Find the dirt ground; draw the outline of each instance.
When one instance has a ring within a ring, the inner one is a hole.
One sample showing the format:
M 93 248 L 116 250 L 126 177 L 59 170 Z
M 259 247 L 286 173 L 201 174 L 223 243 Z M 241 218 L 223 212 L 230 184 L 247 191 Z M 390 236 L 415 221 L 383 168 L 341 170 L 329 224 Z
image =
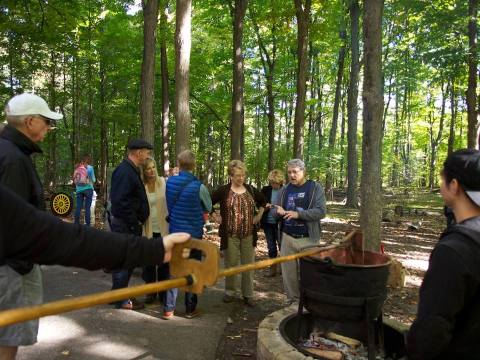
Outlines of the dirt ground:
M 428 265 L 428 257 L 435 244 L 444 225 L 443 215 L 439 213 L 419 211 L 414 213 L 397 218 L 391 221 L 382 222 L 382 242 L 386 253 L 401 262 L 404 267 L 405 275 L 405 286 L 398 288 L 389 287 L 387 299 L 383 309 L 384 317 L 392 318 L 409 326 L 415 317 L 418 298 L 418 290 Z M 230 321 L 226 328 L 225 335 L 217 350 L 217 359 L 227 360 L 251 358 L 256 359 L 256 346 L 258 325 L 267 315 L 286 306 L 286 297 L 283 291 L 282 276 L 278 275 L 273 278 L 267 277 L 268 269 L 255 271 L 254 280 L 255 284 L 256 306 L 249 309 L 239 302 L 234 305 Z M 322 221 L 323 227 L 322 237 L 328 241 L 340 238 L 348 231 L 360 225 L 355 221 L 342 219 L 335 217 L 335 212 L 343 212 L 341 207 L 334 206 L 334 212 Z M 268 258 L 265 238 L 260 231 L 256 261 Z M 218 242 L 217 236 L 208 236 L 209 241 Z

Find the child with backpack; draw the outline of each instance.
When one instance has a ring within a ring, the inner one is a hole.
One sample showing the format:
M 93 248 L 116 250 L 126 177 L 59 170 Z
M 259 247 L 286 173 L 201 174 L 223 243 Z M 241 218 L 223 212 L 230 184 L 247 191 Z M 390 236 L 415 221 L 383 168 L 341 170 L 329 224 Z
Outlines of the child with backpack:
M 420 297 L 417 316 L 407 335 L 407 351 L 409 360 L 422 359 L 478 359 L 480 352 L 480 151 L 470 149 L 456 151 L 447 157 L 442 171 L 440 192 L 446 206 L 452 209 L 455 219 L 455 224 L 448 227 L 440 237 L 440 239 L 430 255 L 429 266 L 420 289 Z
M 79 225 L 81 210 L 85 207 L 85 225 L 90 226 L 91 222 L 91 208 L 94 190 L 93 185 L 96 180 L 93 167 L 89 164 L 91 160 L 90 155 L 85 155 L 74 170 L 73 179 L 76 189 L 76 208 L 74 218 L 74 222 Z

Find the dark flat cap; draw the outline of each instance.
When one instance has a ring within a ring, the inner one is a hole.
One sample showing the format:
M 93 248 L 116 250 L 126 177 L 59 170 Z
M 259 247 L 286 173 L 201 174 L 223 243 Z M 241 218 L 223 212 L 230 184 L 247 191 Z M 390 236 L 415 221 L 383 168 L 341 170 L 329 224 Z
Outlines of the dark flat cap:
M 153 148 L 153 146 L 148 142 L 142 139 L 132 139 L 128 142 L 127 147 L 127 148 L 132 150 L 135 149 L 148 149 L 152 150 Z

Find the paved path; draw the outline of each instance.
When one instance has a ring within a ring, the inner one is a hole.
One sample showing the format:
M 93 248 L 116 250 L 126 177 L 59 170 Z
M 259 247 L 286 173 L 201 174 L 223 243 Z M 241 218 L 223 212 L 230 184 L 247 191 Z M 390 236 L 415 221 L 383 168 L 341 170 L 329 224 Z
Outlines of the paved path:
M 176 360 L 215 359 L 216 350 L 225 328 L 231 307 L 222 302 L 224 283 L 219 281 L 216 287 L 207 289 L 199 298 L 199 308 L 201 315 L 194 319 L 183 318 L 184 309 L 183 294 L 178 298 L 176 317 L 169 321 L 161 319 L 163 307 L 158 302 L 141 311 L 116 310 L 111 306 L 103 305 L 54 316 L 41 318 L 37 345 L 20 348 L 17 360 L 55 359 L 74 360 L 102 360 L 111 359 L 146 360 L 157 359 Z M 108 290 L 111 285 L 111 276 L 100 271 L 92 272 L 80 269 L 57 266 L 44 267 L 45 301 L 51 301 Z M 139 277 L 138 268 L 131 280 L 131 285 L 144 283 Z

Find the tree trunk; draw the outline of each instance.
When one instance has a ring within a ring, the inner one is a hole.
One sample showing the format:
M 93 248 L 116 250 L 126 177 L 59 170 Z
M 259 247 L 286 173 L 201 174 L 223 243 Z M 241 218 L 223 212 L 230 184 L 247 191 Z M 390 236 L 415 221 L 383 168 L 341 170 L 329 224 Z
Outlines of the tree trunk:
M 248 3 L 248 0 L 235 0 L 235 5 L 233 11 L 233 80 L 232 103 L 231 132 L 231 159 L 238 159 L 243 160 L 242 144 L 244 140 L 243 137 L 244 115 L 244 66 L 242 49 L 243 41 L 244 18 Z
M 365 66 L 363 88 L 363 131 L 362 154 L 361 199 L 360 221 L 364 236 L 366 249 L 378 250 L 380 246 L 380 227 L 382 208 L 381 183 L 381 174 L 382 156 L 381 147 L 383 100 L 382 71 L 382 26 L 383 0 L 364 0 L 363 30 Z
M 335 150 L 336 137 L 337 133 L 338 123 L 338 118 L 340 103 L 342 95 L 341 93 L 342 87 L 343 76 L 345 55 L 346 49 L 345 43 L 346 37 L 346 33 L 343 28 L 340 32 L 340 38 L 342 41 L 342 45 L 339 50 L 338 59 L 338 64 L 336 82 L 336 86 L 334 103 L 332 120 L 332 124 L 329 135 L 328 156 L 327 177 L 326 175 L 325 191 L 328 192 L 330 191 L 332 186 L 333 170 L 334 165 L 333 160 L 333 154 Z
M 477 144 L 477 120 L 476 116 L 477 112 L 476 107 L 476 101 L 477 73 L 476 75 L 477 67 L 477 16 L 478 0 L 469 0 L 469 8 L 468 13 L 469 17 L 468 28 L 469 43 L 468 66 L 469 70 L 468 75 L 468 86 L 466 94 L 467 99 L 467 115 L 468 123 L 467 146 L 472 149 L 476 148 Z
M 448 146 L 447 151 L 447 155 L 449 155 L 453 152 L 454 148 L 455 140 L 455 128 L 456 116 L 457 106 L 455 90 L 455 79 L 452 77 L 450 85 L 450 106 L 451 114 L 449 130 Z
M 435 183 L 435 175 L 436 171 L 435 170 L 438 146 L 440 145 L 444 125 L 446 104 L 446 99 L 448 92 L 448 85 L 446 91 L 444 88 L 445 86 L 443 82 L 441 88 L 442 96 L 441 111 L 439 128 L 437 133 L 435 137 L 433 133 L 433 129 L 434 119 L 433 114 L 431 114 L 432 119 L 429 131 L 430 135 L 430 143 L 431 147 L 429 169 L 429 189 L 433 190 Z M 433 107 L 433 103 L 431 106 Z
M 350 35 L 351 39 L 350 49 L 351 47 L 351 58 L 350 75 L 347 101 L 348 125 L 347 140 L 348 144 L 347 149 L 347 197 L 346 206 L 350 208 L 358 208 L 357 184 L 358 172 L 357 138 L 358 110 L 358 106 L 357 102 L 358 96 L 358 82 L 360 66 L 359 59 L 359 25 L 360 9 L 358 0 L 352 2 L 350 9 L 351 29 Z
M 318 151 L 321 152 L 323 148 L 324 140 L 324 135 L 323 128 L 324 124 L 323 119 L 323 102 L 324 98 L 322 81 L 320 75 L 320 65 L 318 61 L 317 63 L 318 68 L 316 72 L 318 73 L 317 80 L 317 86 L 316 84 L 317 92 L 317 113 L 316 120 L 318 136 Z
M 395 135 L 392 147 L 393 157 L 392 170 L 391 175 L 391 179 L 390 183 L 392 187 L 399 187 L 399 168 L 400 146 L 400 136 L 399 113 L 399 88 L 397 84 L 395 87 L 395 108 L 394 121 Z
M 252 9 L 251 14 L 251 18 L 257 38 L 259 46 L 261 60 L 266 80 L 267 98 L 268 112 L 267 110 L 268 122 L 268 156 L 267 171 L 273 170 L 275 161 L 274 159 L 275 147 L 275 99 L 273 91 L 274 75 L 276 60 L 276 51 L 277 47 L 276 42 L 276 24 L 274 21 L 271 28 L 272 44 L 272 48 L 271 55 L 268 51 L 262 38 L 258 24 L 256 21 L 256 15 Z
M 56 175 L 55 171 L 56 167 L 56 131 L 50 133 L 46 140 L 45 162 L 44 183 L 44 187 L 50 190 L 55 189 L 56 179 Z M 56 106 L 56 61 L 57 55 L 53 50 L 50 54 L 51 67 L 50 70 L 50 82 L 48 86 L 49 96 L 48 95 L 50 108 L 54 109 Z
M 92 37 L 94 30 L 93 26 L 94 22 L 92 15 L 92 10 L 90 7 L 91 2 L 88 2 L 89 9 L 88 10 L 88 39 L 87 62 L 87 70 L 86 74 L 87 88 L 87 129 L 88 129 L 86 138 L 88 139 L 86 146 L 83 143 L 83 152 L 92 155 L 93 151 L 93 147 L 94 127 L 93 120 L 94 116 L 93 111 L 93 102 L 94 90 L 93 79 L 94 67 L 93 60 L 95 57 L 92 42 Z
M 161 28 L 162 33 L 160 43 L 161 77 L 162 107 L 162 146 L 161 159 L 163 174 L 167 177 L 170 167 L 170 158 L 169 147 L 170 143 L 169 124 L 169 98 L 168 75 L 168 68 L 167 45 L 166 41 L 167 33 L 167 19 L 166 12 L 168 8 L 168 1 L 165 1 L 165 4 L 162 4 L 162 10 L 160 18 Z
M 296 14 L 298 30 L 297 33 L 297 69 L 296 90 L 297 94 L 295 111 L 294 132 L 293 157 L 296 158 L 303 158 L 304 144 L 304 134 L 303 136 L 306 89 L 306 83 L 308 64 L 307 54 L 308 46 L 308 38 L 310 18 L 311 0 L 294 0 L 296 9 Z
M 191 121 L 189 103 L 189 72 L 191 41 L 191 16 L 192 0 L 177 0 L 176 15 L 175 48 L 176 61 L 175 68 L 175 80 L 176 84 L 175 95 L 176 135 L 176 152 L 177 156 L 182 151 L 190 148 L 190 135 Z
M 154 125 L 154 91 L 155 69 L 155 58 L 156 36 L 156 32 L 158 20 L 159 0 L 142 0 L 143 16 L 144 20 L 143 37 L 143 59 L 141 68 L 140 91 L 140 107 L 141 129 L 141 134 L 142 138 L 154 145 L 155 132 Z
M 106 203 L 107 199 L 107 172 L 108 150 L 107 128 L 106 113 L 107 115 L 106 104 L 106 82 L 105 59 L 100 58 L 100 62 L 99 67 L 100 89 L 99 93 L 100 107 L 100 140 L 101 144 L 100 157 L 100 178 L 98 179 L 100 183 L 100 191 L 102 203 Z

